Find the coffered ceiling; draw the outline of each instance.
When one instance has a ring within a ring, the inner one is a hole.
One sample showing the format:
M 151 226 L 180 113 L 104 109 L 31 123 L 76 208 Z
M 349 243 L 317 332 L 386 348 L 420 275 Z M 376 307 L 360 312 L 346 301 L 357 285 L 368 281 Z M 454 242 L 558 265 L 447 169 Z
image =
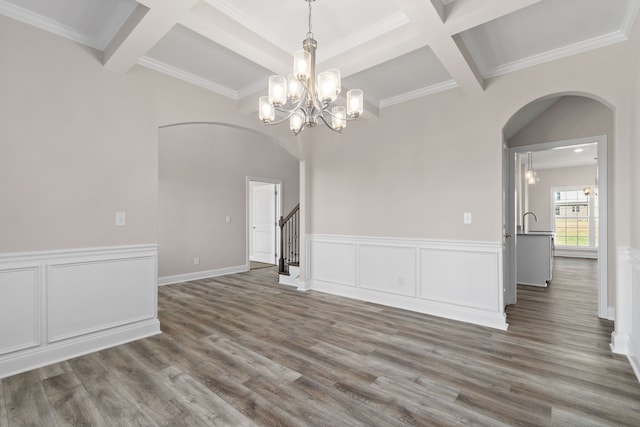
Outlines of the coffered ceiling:
M 456 87 L 467 92 L 482 92 L 488 79 L 521 69 L 626 40 L 638 13 L 639 0 L 318 0 L 312 2 L 312 30 L 318 43 L 318 70 L 334 67 L 341 69 L 344 87 L 364 89 L 369 111 L 375 114 L 382 108 Z M 267 78 L 271 73 L 286 74 L 290 72 L 293 52 L 300 48 L 307 31 L 308 2 L 303 0 L 99 0 L 0 0 L 0 13 L 103 51 L 104 66 L 124 72 L 139 64 L 179 78 L 238 101 L 240 107 L 255 108 L 258 95 L 266 91 Z

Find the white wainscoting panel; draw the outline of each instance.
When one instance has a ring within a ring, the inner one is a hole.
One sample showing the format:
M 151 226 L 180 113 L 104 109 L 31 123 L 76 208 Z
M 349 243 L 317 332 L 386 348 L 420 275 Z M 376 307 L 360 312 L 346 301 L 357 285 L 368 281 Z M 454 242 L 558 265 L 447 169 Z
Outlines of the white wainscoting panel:
M 50 264 L 48 276 L 48 342 L 53 342 L 134 322 L 154 318 L 156 309 L 155 286 L 155 259 L 151 256 L 136 258 L 119 258 L 96 261 Z
M 499 253 L 494 251 L 489 252 L 485 251 L 455 250 L 440 248 L 426 248 L 420 250 L 420 277 L 419 298 L 489 311 L 498 311 L 500 285 L 498 272 L 499 262 Z
M 415 297 L 417 292 L 416 271 L 416 249 L 409 247 L 397 247 L 366 245 L 360 245 L 358 265 L 360 273 L 359 282 L 362 288 L 411 297 Z
M 312 277 L 322 281 L 334 283 L 347 286 L 356 286 L 357 265 L 356 260 L 356 245 L 349 242 L 338 242 L 310 241 L 310 243 L 311 269 Z
M 327 235 L 307 235 L 307 275 L 311 289 L 382 304 L 501 329 L 507 328 L 502 295 L 502 247 L 500 242 L 435 241 L 429 240 Z
M 160 333 L 160 326 L 157 317 L 157 245 L 137 245 L 132 246 L 10 254 L 0 254 L 0 378 L 148 336 Z
M 25 267 L 5 268 L 0 271 L 0 355 L 40 345 L 40 303 L 41 299 L 39 265 Z

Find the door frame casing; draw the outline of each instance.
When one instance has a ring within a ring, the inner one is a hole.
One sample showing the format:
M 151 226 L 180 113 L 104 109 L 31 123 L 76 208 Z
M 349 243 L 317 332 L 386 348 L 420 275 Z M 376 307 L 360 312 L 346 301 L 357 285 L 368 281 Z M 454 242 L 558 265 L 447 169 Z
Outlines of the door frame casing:
M 598 208 L 599 222 L 598 226 L 599 232 L 598 261 L 598 317 L 613 320 L 615 315 L 609 308 L 608 293 L 608 194 L 608 181 L 607 177 L 608 163 L 608 140 L 606 135 L 598 135 L 596 136 L 541 143 L 515 147 L 509 147 L 508 159 L 509 167 L 509 188 L 508 192 L 509 200 L 508 207 L 504 213 L 507 217 L 508 229 L 513 236 L 514 245 L 509 245 L 509 253 L 510 273 L 509 278 L 502 278 L 507 282 L 505 288 L 509 287 L 509 291 L 513 291 L 517 295 L 516 255 L 517 247 L 515 192 L 515 158 L 517 153 L 543 151 L 555 148 L 596 142 L 598 155 L 597 164 L 598 190 L 599 204 Z
M 503 259 L 503 302 L 505 306 L 517 303 L 517 294 L 514 287 L 509 285 L 516 282 L 515 249 L 515 234 L 514 230 L 515 212 L 515 192 L 514 183 L 515 171 L 513 170 L 514 164 L 514 158 L 510 153 L 510 149 L 505 141 L 503 141 L 503 158 L 502 162 L 503 182 L 503 228 L 502 233 L 503 255 L 505 259 Z
M 276 188 L 275 202 L 276 210 L 274 229 L 275 261 L 275 266 L 280 255 L 279 251 L 280 245 L 280 234 L 278 228 L 278 221 L 282 213 L 282 193 L 283 181 L 266 178 L 247 176 L 246 179 L 246 212 L 245 219 L 246 241 L 246 264 L 248 269 L 250 265 L 250 237 L 251 213 L 250 209 L 252 196 L 251 192 L 250 183 L 255 182 L 267 184 L 274 184 Z

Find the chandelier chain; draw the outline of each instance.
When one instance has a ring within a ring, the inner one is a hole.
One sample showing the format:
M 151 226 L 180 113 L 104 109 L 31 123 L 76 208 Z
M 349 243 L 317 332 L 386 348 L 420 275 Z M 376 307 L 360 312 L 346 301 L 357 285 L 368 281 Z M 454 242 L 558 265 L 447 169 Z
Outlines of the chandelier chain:
M 314 36 L 312 32 L 312 0 L 307 0 L 308 2 L 308 11 L 309 9 L 308 16 L 308 29 L 307 38 L 313 38 Z

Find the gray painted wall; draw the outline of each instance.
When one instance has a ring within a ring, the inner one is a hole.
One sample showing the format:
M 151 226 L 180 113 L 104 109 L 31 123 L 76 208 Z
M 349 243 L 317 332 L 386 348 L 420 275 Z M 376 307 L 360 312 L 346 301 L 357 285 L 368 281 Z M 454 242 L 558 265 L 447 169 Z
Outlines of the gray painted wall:
M 188 124 L 159 129 L 159 277 L 240 266 L 246 263 L 247 244 L 246 203 L 246 176 L 282 181 L 283 211 L 285 215 L 299 202 L 299 161 L 269 139 L 258 133 L 226 126 L 207 124 Z M 201 260 L 199 266 L 193 263 L 195 256 Z M 231 223 L 225 222 L 226 216 L 231 216 Z

